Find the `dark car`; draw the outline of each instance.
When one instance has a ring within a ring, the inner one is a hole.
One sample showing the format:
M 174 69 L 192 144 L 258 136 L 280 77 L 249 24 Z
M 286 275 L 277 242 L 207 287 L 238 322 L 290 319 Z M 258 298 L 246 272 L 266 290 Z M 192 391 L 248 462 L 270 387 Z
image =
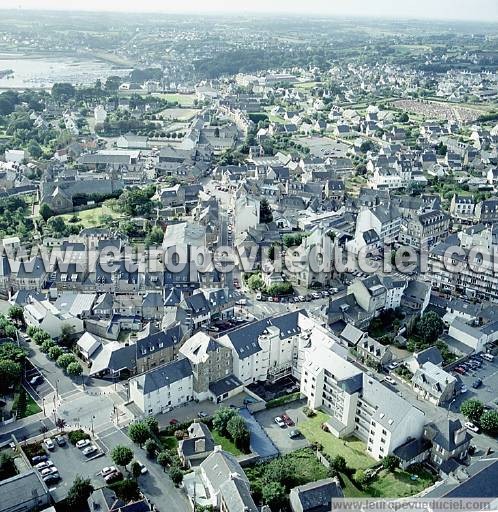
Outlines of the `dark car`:
M 31 458 L 33 464 L 37 464 L 42 462 L 46 462 L 48 460 L 48 456 L 46 455 L 38 455 Z
M 55 438 L 57 445 L 61 447 L 66 445 L 66 440 L 64 436 L 63 435 L 59 435 Z
M 281 417 L 283 421 L 284 421 L 287 426 L 294 426 L 295 424 L 293 420 L 286 414 L 284 413 L 285 414 L 281 414 Z
M 42 477 L 44 482 L 47 484 L 53 484 L 59 482 L 59 481 L 61 478 L 58 472 L 56 472 Z
M 475 389 L 480 388 L 482 385 L 482 381 L 481 379 L 477 379 L 473 382 L 472 387 Z

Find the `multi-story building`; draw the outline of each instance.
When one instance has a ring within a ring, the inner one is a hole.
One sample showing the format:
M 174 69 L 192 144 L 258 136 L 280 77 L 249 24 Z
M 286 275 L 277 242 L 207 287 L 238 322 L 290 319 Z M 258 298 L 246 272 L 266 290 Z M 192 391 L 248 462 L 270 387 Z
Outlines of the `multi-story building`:
M 328 430 L 338 437 L 355 436 L 366 442 L 368 453 L 377 460 L 391 453 L 409 439 L 421 437 L 424 426 L 424 413 L 415 407 L 372 377 L 365 374 L 354 365 L 325 344 L 315 343 L 305 351 L 305 358 L 302 369 L 301 384 L 301 391 L 307 398 L 308 406 L 313 409 L 320 408 L 329 414 L 330 418 L 326 423 Z
M 432 246 L 448 234 L 449 224 L 449 216 L 441 210 L 432 210 L 432 211 L 421 213 L 414 218 L 408 221 L 407 225 L 402 230 L 399 238 L 401 242 L 416 248 L 427 247 Z

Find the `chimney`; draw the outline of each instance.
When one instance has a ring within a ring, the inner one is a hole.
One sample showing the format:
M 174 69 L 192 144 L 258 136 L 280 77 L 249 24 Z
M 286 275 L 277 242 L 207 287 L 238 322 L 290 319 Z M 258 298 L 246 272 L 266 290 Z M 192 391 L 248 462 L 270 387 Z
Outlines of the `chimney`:
M 195 441 L 195 453 L 201 453 L 205 451 L 206 449 L 206 447 L 205 438 L 200 438 Z
M 455 445 L 458 445 L 464 441 L 467 432 L 467 428 L 465 427 L 461 427 L 461 428 L 455 431 L 454 434 L 454 441 Z

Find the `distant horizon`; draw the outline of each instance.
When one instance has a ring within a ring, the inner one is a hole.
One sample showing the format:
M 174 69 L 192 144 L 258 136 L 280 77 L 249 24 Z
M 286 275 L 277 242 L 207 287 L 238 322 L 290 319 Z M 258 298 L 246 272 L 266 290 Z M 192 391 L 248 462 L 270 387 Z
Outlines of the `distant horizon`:
M 157 14 L 227 16 L 233 15 L 300 16 L 330 18 L 350 18 L 423 21 L 474 22 L 498 23 L 498 2 L 494 0 L 426 0 L 350 0 L 346 2 L 339 0 L 310 0 L 306 3 L 278 0 L 271 2 L 256 0 L 246 3 L 239 0 L 213 0 L 201 2 L 197 0 L 184 0 L 179 8 L 158 0 L 142 0 L 139 5 L 133 0 L 108 0 L 103 2 L 95 0 L 72 0 L 70 6 L 59 0 L 2 0 L 0 9 L 18 12 L 28 11 L 100 13 L 119 14 Z

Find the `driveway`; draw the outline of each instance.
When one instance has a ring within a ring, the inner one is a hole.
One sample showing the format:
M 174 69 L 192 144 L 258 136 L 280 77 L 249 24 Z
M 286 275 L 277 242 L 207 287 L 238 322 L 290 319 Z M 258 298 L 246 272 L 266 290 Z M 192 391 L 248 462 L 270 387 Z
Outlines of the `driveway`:
M 289 432 L 295 429 L 299 430 L 299 424 L 305 421 L 306 417 L 302 412 L 302 408 L 305 403 L 302 399 L 283 406 L 261 411 L 255 414 L 255 418 L 261 426 L 281 454 L 286 454 L 301 448 L 307 447 L 309 443 L 303 435 L 292 440 L 289 436 Z M 281 428 L 274 421 L 275 417 L 279 416 L 285 412 L 295 423 L 295 427 L 289 427 Z
M 263 459 L 272 458 L 278 456 L 279 452 L 261 425 L 249 411 L 249 410 L 245 408 L 240 410 L 241 416 L 245 419 L 250 432 L 250 445 L 251 451 L 259 455 Z

